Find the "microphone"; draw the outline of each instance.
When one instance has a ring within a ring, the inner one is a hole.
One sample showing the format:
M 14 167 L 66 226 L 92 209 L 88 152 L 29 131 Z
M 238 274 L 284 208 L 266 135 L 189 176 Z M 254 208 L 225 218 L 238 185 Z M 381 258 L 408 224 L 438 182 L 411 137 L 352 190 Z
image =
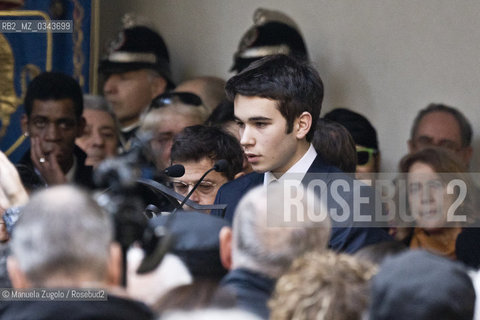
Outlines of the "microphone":
M 228 167 L 228 161 L 224 159 L 220 159 L 214 164 L 213 169 L 217 172 L 225 172 Z
M 176 212 L 177 210 L 182 208 L 186 201 L 190 198 L 193 193 L 208 174 L 212 171 L 223 172 L 227 169 L 228 165 L 228 161 L 224 159 L 220 159 L 215 163 L 213 167 L 206 171 L 196 183 L 193 187 L 192 189 L 185 197 L 178 207 L 172 212 L 172 217 Z
M 175 218 L 177 210 L 181 209 L 186 202 L 204 179 L 211 171 L 224 172 L 228 167 L 228 161 L 224 159 L 220 159 L 215 163 L 213 167 L 206 171 L 196 183 L 188 194 L 184 198 L 178 207 L 174 209 L 170 215 L 167 218 L 163 226 L 155 227 L 155 235 L 162 239 L 160 241 L 156 246 L 150 258 L 144 258 L 137 270 L 137 273 L 141 274 L 152 271 L 163 259 L 163 258 L 170 248 L 175 240 L 172 233 L 169 230 Z
M 185 173 L 185 169 L 183 165 L 179 164 L 175 164 L 167 168 L 163 171 L 163 173 L 170 177 L 182 177 Z

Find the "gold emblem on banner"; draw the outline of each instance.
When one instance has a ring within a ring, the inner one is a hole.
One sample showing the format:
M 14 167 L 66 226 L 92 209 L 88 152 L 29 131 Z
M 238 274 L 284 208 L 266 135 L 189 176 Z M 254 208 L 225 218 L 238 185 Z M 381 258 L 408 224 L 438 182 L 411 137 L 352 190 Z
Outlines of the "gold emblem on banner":
M 27 64 L 22 67 L 20 83 L 21 85 L 21 94 L 19 98 L 16 94 L 14 83 L 15 83 L 14 74 L 14 57 L 12 49 L 8 41 L 3 34 L 0 34 L 0 117 L 2 124 L 0 131 L 0 139 L 4 136 L 9 125 L 11 115 L 16 111 L 18 107 L 23 101 L 29 81 L 41 73 L 41 68 L 33 64 Z M 0 16 L 7 17 L 31 17 L 36 16 L 40 17 L 46 21 L 50 21 L 49 15 L 41 11 L 31 10 L 11 10 L 9 11 L 0 11 Z M 50 30 L 46 34 L 47 49 L 45 59 L 45 71 L 50 71 L 52 64 L 52 35 Z M 5 153 L 8 156 L 22 143 L 25 138 L 22 134 Z
M 17 108 L 23 101 L 28 83 L 27 78 L 32 79 L 41 73 L 40 67 L 32 64 L 28 64 L 23 67 L 21 74 L 21 97 L 17 97 L 14 86 L 14 59 L 13 52 L 9 43 L 3 34 L 0 34 L 0 118 L 2 122 L 2 126 L 0 129 L 0 138 L 4 136 L 10 123 L 10 117 L 17 109 Z
M 0 138 L 4 136 L 7 128 L 10 123 L 10 117 L 16 110 L 21 101 L 16 95 L 14 87 L 14 61 L 12 49 L 9 43 L 3 34 L 0 34 L 0 118 L 2 122 L 2 126 L 0 130 Z

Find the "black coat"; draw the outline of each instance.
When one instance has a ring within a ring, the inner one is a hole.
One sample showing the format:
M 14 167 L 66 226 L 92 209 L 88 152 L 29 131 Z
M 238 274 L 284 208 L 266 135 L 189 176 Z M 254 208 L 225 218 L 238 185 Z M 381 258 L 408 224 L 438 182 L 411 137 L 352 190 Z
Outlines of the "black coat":
M 220 286 L 234 294 L 236 307 L 254 314 L 263 319 L 269 319 L 269 310 L 267 303 L 274 289 L 276 280 L 268 278 L 260 274 L 244 269 L 236 269 L 229 272 L 222 280 Z

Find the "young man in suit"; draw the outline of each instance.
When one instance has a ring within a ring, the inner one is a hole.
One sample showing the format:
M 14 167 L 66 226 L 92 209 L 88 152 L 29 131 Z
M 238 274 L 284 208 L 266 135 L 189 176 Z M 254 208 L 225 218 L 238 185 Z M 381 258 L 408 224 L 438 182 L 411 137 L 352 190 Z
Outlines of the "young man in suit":
M 221 187 L 217 194 L 215 204 L 229 204 L 224 217 L 232 222 L 235 209 L 241 197 L 249 190 L 258 185 L 268 185 L 276 180 L 281 183 L 295 175 L 294 179 L 306 185 L 320 176 L 314 174 L 322 174 L 321 179 L 328 187 L 342 173 L 338 168 L 326 164 L 316 152 L 311 143 L 323 100 L 323 83 L 317 72 L 309 65 L 284 55 L 273 55 L 254 62 L 242 72 L 228 80 L 226 87 L 227 96 L 234 101 L 234 112 L 240 135 L 240 141 L 249 162 L 255 172 L 235 180 Z M 350 252 L 354 252 L 364 246 L 390 238 L 385 232 L 378 228 L 355 227 L 352 214 L 346 219 L 332 219 L 333 230 L 329 245 L 332 249 Z M 343 199 L 333 201 L 332 194 L 327 195 L 329 213 L 334 209 L 341 210 L 345 204 L 354 209 L 354 195 L 351 187 L 341 194 Z M 369 207 L 365 205 L 362 212 L 373 213 L 374 205 L 373 198 L 370 194 Z M 353 181 L 347 176 L 340 176 L 353 186 Z

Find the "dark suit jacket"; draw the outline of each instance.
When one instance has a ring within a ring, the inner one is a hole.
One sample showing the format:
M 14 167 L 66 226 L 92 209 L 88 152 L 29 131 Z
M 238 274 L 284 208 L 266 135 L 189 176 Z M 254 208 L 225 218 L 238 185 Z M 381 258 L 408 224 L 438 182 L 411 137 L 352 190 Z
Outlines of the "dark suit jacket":
M 42 177 L 38 175 L 35 171 L 33 163 L 30 157 L 30 148 L 27 151 L 16 165 L 17 171 L 18 171 L 23 184 L 28 190 L 32 191 L 45 186 L 45 183 Z M 74 175 L 74 183 L 90 189 L 94 189 L 93 176 L 93 167 L 85 165 L 86 154 L 77 146 L 74 147 L 74 156 L 76 159 L 77 166 Z
M 384 229 L 371 227 L 359 226 L 355 225 L 351 213 L 349 219 L 343 222 L 332 221 L 332 233 L 329 244 L 330 248 L 337 251 L 343 251 L 349 253 L 353 253 L 365 246 L 387 240 L 392 240 Z M 223 185 L 219 190 L 215 200 L 215 204 L 228 204 L 225 214 L 225 218 L 231 223 L 233 220 L 234 213 L 240 199 L 251 189 L 263 183 L 264 174 L 254 172 Z M 301 183 L 306 185 L 314 179 L 321 178 L 329 187 L 335 179 L 340 178 L 346 181 L 350 186 L 350 191 L 341 193 L 342 197 L 349 206 L 353 209 L 353 179 L 349 176 L 343 173 L 338 168 L 326 164 L 318 154 Z M 362 205 L 361 210 L 362 215 L 373 215 L 375 207 L 373 189 L 365 187 L 361 191 L 368 191 L 363 196 L 370 198 L 369 205 Z M 329 209 L 335 208 L 341 211 L 341 207 L 339 203 L 333 200 L 331 192 L 328 192 L 327 205 Z M 212 215 L 221 215 L 220 211 L 212 211 Z M 321 177 L 312 174 L 322 174 Z
M 240 268 L 232 270 L 223 278 L 219 286 L 229 291 L 235 296 L 235 306 L 240 309 L 247 311 L 256 315 L 262 319 L 269 319 L 269 309 L 267 305 L 268 302 L 274 289 L 276 280 L 268 278 L 267 277 L 249 270 Z

